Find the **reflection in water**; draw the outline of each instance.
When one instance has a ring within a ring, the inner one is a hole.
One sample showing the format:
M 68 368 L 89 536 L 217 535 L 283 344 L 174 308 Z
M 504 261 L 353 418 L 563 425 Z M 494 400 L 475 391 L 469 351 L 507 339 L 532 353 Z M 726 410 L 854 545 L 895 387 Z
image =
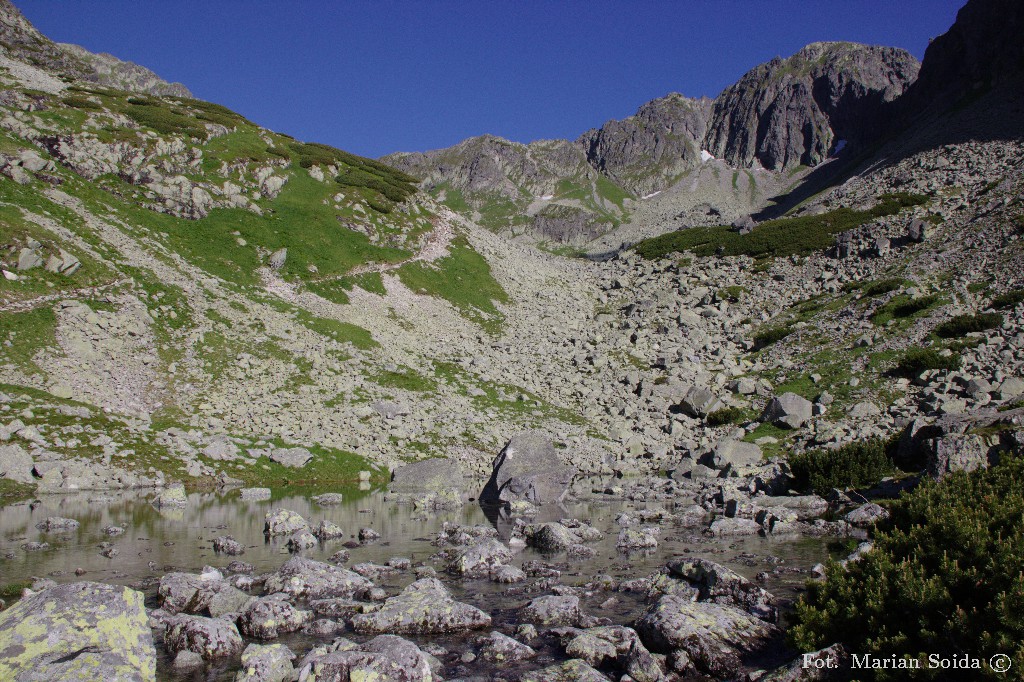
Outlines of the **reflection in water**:
M 309 499 L 325 489 L 278 489 L 270 501 L 241 501 L 238 491 L 190 494 L 185 509 L 157 510 L 148 503 L 152 495 L 125 492 L 46 497 L 0 509 L 0 584 L 42 576 L 61 582 L 88 580 L 145 588 L 150 606 L 155 606 L 155 579 L 172 570 L 196 572 L 206 565 L 222 568 L 236 558 L 249 562 L 261 573 L 275 571 L 288 559 L 287 538 L 264 539 L 264 514 L 280 506 L 300 513 L 312 526 L 326 519 L 339 525 L 347 535 L 302 553 L 310 558 L 325 561 L 364 526 L 380 531 L 383 540 L 353 548 L 349 565 L 364 562 L 383 563 L 393 557 L 409 557 L 414 565 L 426 563 L 441 571 L 444 567 L 430 559 L 439 550 L 429 543 L 445 522 L 494 525 L 506 541 L 514 521 L 495 509 L 469 504 L 459 510 L 425 511 L 387 501 L 382 491 L 340 490 L 346 498 L 341 505 L 321 507 Z M 600 496 L 542 510 L 540 520 L 555 520 L 569 516 L 587 520 L 607 535 L 592 546 L 596 556 L 584 560 L 542 555 L 529 548 L 516 550 L 515 565 L 536 559 L 553 562 L 562 570 L 561 584 L 580 585 L 603 573 L 619 581 L 643 577 L 660 569 L 671 556 L 699 555 L 727 565 L 749 578 L 762 571 L 772 572 L 764 587 L 786 599 L 807 579 L 805 569 L 827 557 L 826 541 L 817 539 L 707 538 L 699 530 L 663 525 L 658 549 L 650 553 L 626 555 L 615 549 L 618 512 L 647 508 L 671 510 L 671 503 L 638 503 L 607 500 Z M 496 627 L 509 620 L 512 610 L 536 595 L 519 586 L 496 585 L 485 580 L 446 580 L 455 596 L 494 615 Z M 584 601 L 588 612 L 628 625 L 643 607 L 641 595 L 599 593 Z M 45 533 L 34 526 L 52 516 L 74 518 L 82 524 L 78 530 L 62 533 Z M 229 534 L 247 548 L 241 557 L 219 556 L 212 549 L 213 538 Z M 376 582 L 392 595 L 414 579 L 411 571 L 384 576 Z M 301 655 L 317 642 L 296 635 L 281 640 Z M 49 550 L 28 552 L 21 545 L 32 541 L 49 542 Z M 111 559 L 100 555 L 101 543 L 110 542 L 120 551 Z M 101 530 L 108 526 L 124 526 L 125 534 L 109 538 Z M 467 638 L 452 638 L 453 647 L 468 647 Z M 162 677 L 167 674 L 168 659 L 161 658 Z

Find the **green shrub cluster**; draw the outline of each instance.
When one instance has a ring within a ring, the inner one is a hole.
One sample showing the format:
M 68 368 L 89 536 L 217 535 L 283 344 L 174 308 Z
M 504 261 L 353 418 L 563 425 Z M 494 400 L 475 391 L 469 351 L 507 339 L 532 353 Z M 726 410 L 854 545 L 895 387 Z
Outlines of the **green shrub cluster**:
M 140 125 L 154 130 L 159 133 L 204 139 L 207 134 L 205 127 L 194 118 L 177 110 L 162 106 L 156 103 L 135 98 L 129 98 L 129 104 L 123 109 L 123 113 Z
M 416 192 L 418 180 L 398 170 L 377 161 L 348 153 L 330 146 L 318 143 L 302 143 L 297 142 L 289 144 L 298 159 L 299 166 L 309 168 L 315 165 L 340 167 L 340 171 L 335 180 L 342 186 L 371 189 L 392 202 L 400 203 Z
M 865 296 L 874 297 L 882 295 L 899 289 L 905 284 L 905 280 L 898 278 L 890 278 L 867 283 L 862 287 L 862 292 Z
M 878 204 L 869 210 L 859 211 L 848 208 L 842 208 L 821 214 L 777 219 L 761 223 L 745 236 L 726 226 L 690 228 L 641 241 L 633 249 L 642 257 L 650 259 L 660 258 L 674 252 L 690 251 L 699 256 L 723 255 L 730 256 L 747 255 L 755 258 L 776 257 L 805 254 L 825 249 L 833 245 L 835 235 L 858 227 L 874 219 L 895 214 L 905 208 L 923 204 L 928 199 L 920 194 L 894 193 L 881 196 Z
M 876 324 L 883 324 L 895 318 L 907 318 L 929 309 L 937 304 L 940 300 L 938 295 L 932 294 L 915 298 L 908 295 L 897 296 L 887 303 L 879 307 L 872 316 L 872 321 Z
M 939 351 L 933 348 L 915 348 L 906 352 L 897 364 L 897 369 L 901 374 L 916 375 L 926 370 L 943 370 L 952 371 L 959 368 L 962 360 L 961 354 L 954 352 L 947 356 L 941 355 Z
M 70 95 L 62 98 L 62 103 L 66 106 L 77 109 L 100 110 L 104 107 L 88 98 L 74 95 Z
M 893 472 L 895 467 L 887 451 L 887 443 L 880 438 L 845 445 L 834 449 L 818 449 L 792 455 L 788 461 L 795 480 L 794 487 L 803 491 L 812 491 L 822 496 L 833 488 L 845 489 L 871 485 Z
M 926 483 L 893 504 L 890 518 L 876 531 L 874 548 L 858 561 L 843 567 L 836 562 L 828 564 L 825 582 L 809 584 L 807 594 L 797 603 L 794 626 L 789 633 L 793 644 L 803 652 L 840 642 L 852 653 L 926 659 L 929 653 L 968 654 L 987 660 L 998 653 L 1012 657 L 1010 676 L 987 669 L 967 671 L 956 679 L 986 680 L 1019 679 L 1024 665 L 1024 494 L 1024 460 L 1013 454 L 994 467 L 970 473 L 956 473 L 939 482 Z M 914 679 L 951 679 L 951 670 L 930 670 L 924 661 Z M 906 671 L 866 671 L 864 679 L 907 680 Z
M 998 313 L 980 313 L 973 315 L 958 315 L 939 325 L 936 329 L 936 334 L 943 338 L 959 338 L 969 333 L 983 331 L 999 327 L 1003 324 L 1003 316 Z
M 737 406 L 733 406 L 717 410 L 709 414 L 706 418 L 706 423 L 710 426 L 718 426 L 736 423 L 742 421 L 745 415 L 745 410 Z
M 1024 290 L 1014 290 L 996 296 L 992 301 L 991 307 L 998 309 L 1012 308 L 1024 301 Z
M 753 337 L 757 350 L 771 345 L 783 339 L 792 334 L 795 330 L 789 326 L 781 326 L 780 327 L 770 328 L 759 332 Z

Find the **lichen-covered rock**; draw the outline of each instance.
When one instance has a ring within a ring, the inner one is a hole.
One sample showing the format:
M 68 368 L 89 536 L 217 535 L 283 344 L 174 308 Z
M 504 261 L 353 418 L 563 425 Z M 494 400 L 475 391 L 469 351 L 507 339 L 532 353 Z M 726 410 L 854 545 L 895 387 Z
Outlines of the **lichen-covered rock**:
M 209 601 L 207 609 L 212 617 L 217 618 L 223 617 L 229 614 L 237 614 L 242 612 L 255 598 L 251 595 L 236 588 L 225 582 L 217 591 Z
M 205 660 L 210 660 L 237 655 L 245 645 L 234 623 L 222 619 L 183 615 L 171 621 L 164 635 L 164 642 L 170 652 L 175 654 L 181 651 L 190 651 L 200 655 Z
M 264 534 L 269 536 L 290 535 L 299 531 L 308 531 L 309 527 L 308 522 L 299 514 L 291 510 L 283 509 L 277 509 L 269 512 L 265 516 L 265 521 Z
M 576 474 L 575 469 L 563 463 L 560 455 L 546 435 L 539 431 L 526 431 L 513 437 L 495 459 L 491 477 L 480 496 L 481 501 L 504 502 L 527 501 L 534 504 L 543 504 L 562 501 L 568 492 L 569 487 Z
M 313 502 L 321 506 L 335 506 L 341 504 L 344 499 L 343 495 L 340 493 L 326 493 L 317 495 L 311 498 Z
M 667 569 L 672 576 L 683 579 L 698 590 L 697 600 L 736 606 L 761 619 L 773 623 L 777 621 L 778 611 L 775 598 L 769 593 L 726 567 L 706 559 L 683 557 L 671 560 L 667 565 Z
M 689 657 L 700 672 L 722 679 L 734 677 L 740 670 L 743 657 L 747 654 L 769 645 L 780 636 L 780 631 L 775 627 L 735 607 L 695 601 L 673 594 L 663 596 L 637 620 L 636 629 L 649 650 L 669 655 L 681 650 Z
M 864 527 L 872 526 L 888 517 L 889 513 L 885 508 L 875 503 L 866 503 L 848 512 L 843 518 L 845 521 L 855 526 Z
M 581 609 L 579 597 L 572 595 L 561 596 L 549 595 L 535 598 L 522 608 L 521 613 L 523 620 L 540 625 L 555 626 L 590 627 L 596 625 L 596 620 L 585 614 Z
M 412 583 L 398 595 L 386 600 L 378 611 L 354 616 L 351 623 L 358 633 L 385 633 L 422 634 L 451 632 L 461 630 L 488 627 L 491 623 L 491 617 L 475 607 L 454 600 L 446 588 L 435 578 L 424 578 Z
M 0 614 L 0 679 L 30 682 L 116 680 L 130 682 L 149 682 L 156 679 L 156 654 L 145 608 L 143 594 L 128 588 L 88 582 L 80 582 L 55 586 L 25 597 Z
M 231 536 L 221 536 L 214 539 L 212 545 L 215 552 L 221 554 L 232 556 L 237 556 L 245 553 L 244 547 Z
M 244 500 L 253 501 L 266 500 L 271 498 L 271 490 L 268 488 L 259 487 L 255 488 L 241 488 L 239 491 L 241 499 Z
M 153 505 L 158 508 L 179 508 L 187 505 L 187 498 L 183 484 L 173 484 L 158 494 L 158 495 L 153 501 Z
M 657 533 L 657 529 L 651 528 L 634 529 L 632 528 L 623 528 L 620 532 L 616 542 L 616 547 L 621 550 L 653 549 L 658 547 Z
M 608 678 L 583 661 L 577 659 L 573 659 L 568 661 L 525 673 L 519 678 L 521 682 L 608 682 Z
M 170 613 L 198 613 L 207 609 L 211 601 L 220 589 L 226 585 L 223 581 L 223 576 L 218 572 L 212 572 L 201 574 L 193 574 L 173 572 L 165 575 L 161 578 L 158 591 L 162 607 Z
M 530 647 L 497 631 L 493 631 L 487 635 L 477 639 L 478 654 L 481 659 L 491 663 L 505 663 L 530 659 L 536 656 L 536 651 Z
M 294 632 L 300 629 L 313 618 L 312 612 L 298 609 L 290 603 L 276 595 L 255 600 L 248 605 L 239 617 L 238 623 L 242 633 L 249 637 L 262 640 L 274 639 L 283 633 Z
M 506 584 L 522 582 L 526 580 L 526 574 L 520 568 L 509 565 L 502 565 L 494 569 L 488 577 L 493 582 L 501 584 Z
M 491 538 L 486 538 L 458 552 L 456 556 L 448 565 L 449 572 L 469 578 L 482 577 L 487 577 L 496 569 L 512 560 L 512 552 L 498 540 Z
M 265 586 L 268 593 L 282 592 L 297 597 L 312 599 L 321 599 L 339 597 L 349 598 L 358 593 L 372 587 L 372 583 L 354 572 L 340 567 L 298 556 L 288 560 L 277 573 L 271 575 L 267 578 Z
M 242 653 L 241 662 L 241 669 L 236 673 L 235 682 L 291 682 L 294 678 L 295 672 L 292 663 L 297 656 L 286 646 L 282 644 L 261 645 L 253 643 L 248 645 Z
M 316 536 L 308 530 L 301 530 L 292 534 L 287 541 L 287 547 L 290 552 L 298 552 L 318 546 L 318 541 Z
M 413 643 L 393 635 L 381 635 L 359 645 L 340 638 L 327 647 L 319 647 L 310 652 L 300 664 L 299 679 L 329 682 L 365 681 L 394 682 L 432 682 L 437 679 L 434 669 L 440 665 L 435 659 L 421 650 Z
M 336 524 L 330 521 L 322 520 L 315 528 L 312 532 L 315 537 L 322 541 L 343 537 L 345 534 L 344 530 Z

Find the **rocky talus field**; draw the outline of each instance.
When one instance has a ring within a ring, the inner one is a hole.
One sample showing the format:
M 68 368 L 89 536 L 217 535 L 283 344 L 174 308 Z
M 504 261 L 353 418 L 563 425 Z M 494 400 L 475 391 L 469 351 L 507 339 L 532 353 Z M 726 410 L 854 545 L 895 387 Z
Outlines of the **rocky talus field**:
M 6 0 L 0 2 L 0 680 L 446 680 L 603 681 L 910 679 L 894 670 L 850 670 L 858 655 L 920 663 L 936 652 L 964 665 L 915 672 L 922 679 L 1023 679 L 1024 521 L 1024 80 L 1024 8 L 1012 0 L 970 0 L 920 63 L 903 49 L 821 42 L 751 69 L 713 101 L 669 94 L 577 138 L 520 144 L 484 134 L 451 148 L 370 159 L 266 129 L 137 65 L 46 39 Z

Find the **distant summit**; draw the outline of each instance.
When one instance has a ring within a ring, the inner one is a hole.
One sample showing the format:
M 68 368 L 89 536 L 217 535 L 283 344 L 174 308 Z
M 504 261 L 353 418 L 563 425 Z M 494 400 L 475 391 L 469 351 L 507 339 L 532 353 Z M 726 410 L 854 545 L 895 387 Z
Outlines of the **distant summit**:
M 70 79 L 95 83 L 102 86 L 139 93 L 161 96 L 191 97 L 191 93 L 183 84 L 167 82 L 145 67 L 121 60 L 109 54 L 95 54 L 77 45 L 55 43 L 40 33 L 9 0 L 0 0 L 0 44 L 11 58 L 31 64 Z

